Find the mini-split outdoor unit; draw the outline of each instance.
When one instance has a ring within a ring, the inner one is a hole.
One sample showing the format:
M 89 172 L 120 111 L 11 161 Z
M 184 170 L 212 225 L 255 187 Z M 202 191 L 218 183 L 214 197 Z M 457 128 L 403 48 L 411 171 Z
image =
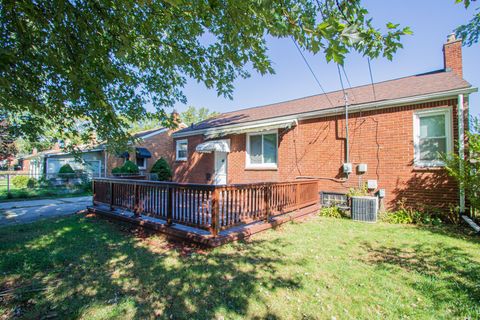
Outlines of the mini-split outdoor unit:
M 377 222 L 378 204 L 378 197 L 371 197 L 363 196 L 359 197 L 353 196 L 351 199 L 351 215 L 353 220 L 367 222 Z

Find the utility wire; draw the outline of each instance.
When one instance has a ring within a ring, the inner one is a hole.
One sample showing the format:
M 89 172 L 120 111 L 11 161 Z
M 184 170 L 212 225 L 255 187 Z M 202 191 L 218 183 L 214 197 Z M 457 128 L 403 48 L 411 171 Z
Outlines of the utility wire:
M 343 81 L 342 75 L 341 73 L 339 64 L 337 64 L 337 68 L 339 77 L 342 90 L 344 95 L 346 95 L 346 94 Z
M 334 106 L 330 99 L 313 70 L 308 62 L 305 57 L 303 53 L 300 48 L 292 36 L 291 38 L 292 40 L 295 45 L 295 46 L 302 57 L 305 63 L 316 81 L 318 85 L 327 99 L 332 108 L 334 108 Z
M 342 69 L 345 76 L 347 82 L 350 89 L 350 93 L 351 93 L 353 97 L 353 101 L 354 99 L 356 102 L 356 100 L 353 90 L 352 86 L 349 80 L 349 78 L 347 74 L 344 66 L 342 64 Z
M 368 64 L 370 77 L 372 88 L 375 102 L 377 100 L 376 95 L 374 83 L 372 73 L 370 61 L 371 60 L 367 57 Z

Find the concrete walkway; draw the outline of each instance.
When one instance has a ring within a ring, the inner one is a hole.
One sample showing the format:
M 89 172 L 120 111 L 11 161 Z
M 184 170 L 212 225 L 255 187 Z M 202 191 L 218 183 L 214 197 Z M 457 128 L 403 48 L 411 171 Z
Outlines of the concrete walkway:
M 16 201 L 0 203 L 0 227 L 3 226 L 16 224 L 27 223 L 46 218 L 60 216 L 70 215 L 80 210 L 84 210 L 87 206 L 92 204 L 92 196 L 83 196 L 81 197 L 62 198 L 52 199 L 21 201 Z

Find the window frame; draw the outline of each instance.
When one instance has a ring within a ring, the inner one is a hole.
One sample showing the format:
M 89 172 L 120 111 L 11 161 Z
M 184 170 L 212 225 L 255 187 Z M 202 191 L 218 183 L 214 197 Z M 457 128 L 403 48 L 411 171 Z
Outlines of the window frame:
M 245 168 L 248 169 L 273 170 L 278 170 L 278 148 L 279 144 L 278 135 L 278 130 L 270 130 L 268 131 L 263 131 L 259 132 L 247 133 L 246 138 L 246 164 Z M 276 163 L 263 163 L 264 159 L 263 160 L 264 154 L 264 140 L 263 135 L 269 135 L 274 133 L 276 136 Z M 250 136 L 258 136 L 262 136 L 262 164 L 257 164 L 251 163 L 250 158 Z
M 421 110 L 414 112 L 413 120 L 414 138 L 414 165 L 417 167 L 441 167 L 445 166 L 444 161 L 438 159 L 426 161 L 427 160 L 420 160 L 420 118 L 429 116 L 444 115 L 445 117 L 445 127 L 446 149 L 447 154 L 453 152 L 453 129 L 452 112 L 451 107 L 445 107 L 443 108 L 435 108 L 433 109 Z
M 176 145 L 175 149 L 176 157 L 176 161 L 187 161 L 188 157 L 188 139 L 182 139 L 180 140 L 176 140 Z M 179 146 L 182 144 L 186 144 L 186 156 L 184 157 L 179 157 Z

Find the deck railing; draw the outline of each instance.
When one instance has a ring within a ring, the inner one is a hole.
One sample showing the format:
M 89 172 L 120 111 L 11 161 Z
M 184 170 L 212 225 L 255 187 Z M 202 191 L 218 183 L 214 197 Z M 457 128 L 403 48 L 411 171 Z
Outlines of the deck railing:
M 317 180 L 304 180 L 276 183 L 261 183 L 230 185 L 222 186 L 195 184 L 186 184 L 138 180 L 130 180 L 107 178 L 99 178 L 93 180 L 94 204 L 102 204 L 109 205 L 111 210 L 118 208 L 130 210 L 136 215 L 145 215 L 166 220 L 167 224 L 178 223 L 210 231 L 215 236 L 222 230 L 242 224 L 263 220 L 267 221 L 272 217 L 300 209 L 318 203 L 319 199 Z

